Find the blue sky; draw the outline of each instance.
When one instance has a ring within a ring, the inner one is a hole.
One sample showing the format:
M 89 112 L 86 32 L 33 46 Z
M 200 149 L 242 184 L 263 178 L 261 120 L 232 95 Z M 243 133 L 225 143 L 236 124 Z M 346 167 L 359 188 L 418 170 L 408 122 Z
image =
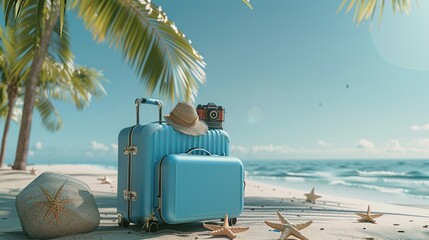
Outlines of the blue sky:
M 255 10 L 250 10 L 239 0 L 208 1 L 184 0 L 180 1 L 155 1 L 191 40 L 195 48 L 203 55 L 206 62 L 207 84 L 200 88 L 196 103 L 205 104 L 210 101 L 226 108 L 225 130 L 230 134 L 233 154 L 245 159 L 368 159 L 391 158 L 429 158 L 429 152 L 429 33 L 424 25 L 429 19 L 429 3 L 421 2 L 418 7 L 414 1 L 411 16 L 392 14 L 389 1 L 380 27 L 375 20 L 372 25 L 357 26 L 352 23 L 352 14 L 335 14 L 341 0 L 317 1 L 284 1 L 280 0 L 264 1 L 251 1 Z M 117 135 L 122 128 L 135 124 L 134 101 L 136 97 L 148 96 L 143 85 L 124 61 L 120 52 L 109 48 L 107 44 L 96 44 L 74 13 L 69 11 L 72 39 L 72 47 L 78 64 L 98 68 L 110 82 L 105 84 L 108 95 L 94 100 L 88 108 L 79 113 L 70 103 L 55 103 L 64 120 L 64 127 L 60 132 L 50 133 L 41 127 L 39 117 L 35 118 L 32 130 L 29 162 L 87 162 L 100 163 L 117 161 Z M 11 130 L 7 148 L 6 163 L 12 163 L 18 135 L 18 125 L 14 124 Z M 141 111 L 142 122 L 156 121 L 156 109 L 145 105 Z M 165 115 L 176 104 L 166 102 Z

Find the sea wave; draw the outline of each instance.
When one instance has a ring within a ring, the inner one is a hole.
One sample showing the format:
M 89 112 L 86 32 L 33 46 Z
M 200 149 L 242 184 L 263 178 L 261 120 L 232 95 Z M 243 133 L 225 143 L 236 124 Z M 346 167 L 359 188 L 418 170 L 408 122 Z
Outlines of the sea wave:
M 267 172 L 251 171 L 247 171 L 247 175 L 251 176 L 262 177 L 294 177 L 313 178 L 327 178 L 332 175 L 330 173 L 322 172 L 302 173 L 294 172 L 290 172 L 274 171 L 275 170 Z
M 349 177 L 344 177 L 344 179 L 350 182 L 363 183 L 361 182 L 367 183 L 371 183 L 380 181 L 379 180 L 379 178 L 373 177 L 369 177 L 353 176 L 347 176 Z
M 350 183 L 345 182 L 347 181 L 341 180 L 333 180 L 328 183 L 331 185 L 341 185 L 348 186 L 352 186 L 352 184 Z
M 309 173 L 293 172 L 286 172 L 287 175 L 290 176 L 308 177 L 314 178 L 315 177 L 319 177 L 326 178 L 332 175 L 331 173 L 325 172 L 313 172 Z
M 305 182 L 306 178 L 302 177 L 284 177 L 266 176 L 252 176 L 252 179 L 270 180 L 278 180 L 292 182 Z
M 421 180 L 415 180 L 405 179 L 407 180 L 401 179 L 382 179 L 383 182 L 387 184 L 398 184 L 406 186 L 410 186 L 410 185 L 422 187 L 428 187 L 429 185 L 429 181 Z
M 407 194 L 408 197 L 416 198 L 421 199 L 429 199 L 429 195 L 419 195 L 411 194 Z
M 405 194 L 409 191 L 408 190 L 403 188 L 399 188 L 385 187 L 373 185 L 363 184 L 359 184 L 347 182 L 343 180 L 332 180 L 334 181 L 330 181 L 329 184 L 334 185 L 341 185 L 349 187 L 354 187 L 361 188 L 365 189 L 372 190 L 384 193 L 404 194 Z
M 429 181 L 424 181 L 421 180 L 417 181 L 413 181 L 413 184 L 419 186 L 428 186 L 429 188 Z
M 407 174 L 407 172 L 403 172 L 387 171 L 370 171 L 360 170 L 356 170 L 359 176 L 376 176 L 380 177 L 387 176 L 406 176 Z
M 257 162 L 249 162 L 246 166 L 246 177 L 279 182 L 300 182 L 335 186 L 335 188 L 356 189 L 363 189 L 370 190 L 375 192 L 400 195 L 405 197 L 429 199 L 429 160 L 419 161 L 396 161 L 392 160 L 378 161 L 370 162 L 354 161 L 331 161 L 327 160 L 313 161 L 298 161 L 290 160 L 270 162 L 263 161 Z

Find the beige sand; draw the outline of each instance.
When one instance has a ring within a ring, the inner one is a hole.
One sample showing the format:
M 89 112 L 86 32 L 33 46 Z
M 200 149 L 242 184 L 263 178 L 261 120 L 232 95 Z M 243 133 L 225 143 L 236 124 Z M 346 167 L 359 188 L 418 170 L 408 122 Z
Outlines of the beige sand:
M 293 223 L 299 223 L 311 220 L 315 221 L 312 225 L 302 230 L 301 233 L 313 240 L 358 239 L 429 239 L 429 209 L 399 206 L 331 196 L 318 192 L 323 197 L 315 204 L 304 202 L 304 192 L 277 187 L 252 181 L 247 181 L 245 204 L 245 209 L 238 221 L 237 226 L 247 226 L 251 228 L 246 232 L 238 234 L 237 239 L 274 240 L 279 238 L 280 233 L 274 231 L 263 223 L 264 220 L 277 221 L 276 210 L 281 210 L 282 214 Z M 225 238 L 212 238 L 203 227 L 201 223 L 196 223 L 168 226 L 156 233 L 152 234 L 141 231 L 141 226 L 133 225 L 126 229 L 118 228 L 116 212 L 116 184 L 117 176 L 116 171 L 93 166 L 77 165 L 62 165 L 42 166 L 33 166 L 39 173 L 48 171 L 66 174 L 77 178 L 87 183 L 95 195 L 102 219 L 97 231 L 87 234 L 64 237 L 59 239 L 183 239 L 227 239 Z M 0 239 L 27 239 L 26 235 L 22 233 L 14 204 L 16 195 L 30 182 L 36 177 L 28 172 L 0 169 Z M 358 222 L 354 211 L 365 212 L 369 203 L 374 213 L 384 213 L 383 217 L 377 219 L 376 224 Z M 97 179 L 107 176 L 113 181 L 113 185 L 103 184 Z M 215 221 L 211 223 L 221 223 Z

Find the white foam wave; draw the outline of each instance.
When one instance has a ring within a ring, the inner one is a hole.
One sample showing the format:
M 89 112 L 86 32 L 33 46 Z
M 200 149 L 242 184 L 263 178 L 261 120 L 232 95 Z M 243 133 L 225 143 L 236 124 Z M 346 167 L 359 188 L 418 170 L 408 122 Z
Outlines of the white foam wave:
M 387 171 L 365 171 L 357 170 L 358 174 L 361 176 L 404 176 L 408 173 L 405 172 L 401 172 Z
M 280 180 L 290 182 L 305 182 L 306 179 L 303 177 L 284 177 L 266 176 L 253 176 L 250 178 L 254 179 L 271 180 Z
M 413 180 L 394 179 L 382 179 L 383 182 L 387 184 L 397 184 L 408 187 L 416 186 L 419 187 L 429 187 L 429 181 L 421 180 L 417 180 L 411 181 Z
M 334 185 L 338 185 L 351 186 L 351 184 L 346 182 L 342 180 L 333 180 L 329 182 L 329 184 Z
M 410 195 L 406 195 L 413 198 L 422 199 L 429 199 L 429 195 L 414 195 L 408 194 Z
M 325 172 L 320 172 L 304 173 L 288 172 L 285 173 L 289 175 L 290 176 L 294 176 L 311 177 L 324 177 L 324 178 L 332 176 L 330 175 L 332 174 Z
M 404 194 L 405 194 L 409 191 L 408 190 L 400 188 L 391 188 L 378 186 L 365 184 L 356 184 L 347 182 L 343 180 L 334 180 L 329 182 L 329 184 L 334 185 L 341 185 L 349 187 L 354 187 L 367 189 L 385 193 Z
M 374 190 L 385 193 L 391 193 L 400 194 L 404 194 L 408 192 L 408 190 L 400 188 L 390 188 L 377 186 L 371 185 L 362 185 L 362 187 L 372 190 Z
M 429 181 L 426 181 L 420 180 L 418 181 L 413 181 L 413 184 L 419 186 L 423 186 L 421 185 L 425 186 L 428 186 L 429 188 Z
M 367 182 L 365 183 L 373 182 L 377 182 L 378 180 L 378 178 L 372 177 L 353 176 L 349 176 L 344 178 L 348 180 L 346 181 L 359 182 Z

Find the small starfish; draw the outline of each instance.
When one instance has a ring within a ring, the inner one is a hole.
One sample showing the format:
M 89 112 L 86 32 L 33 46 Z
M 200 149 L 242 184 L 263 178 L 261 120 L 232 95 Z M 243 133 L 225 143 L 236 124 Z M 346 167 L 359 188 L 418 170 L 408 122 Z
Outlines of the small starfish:
M 101 181 L 101 184 L 110 184 L 111 186 L 112 182 L 108 176 L 104 176 L 104 178 L 99 178 L 97 179 Z
M 354 213 L 357 215 L 361 217 L 358 221 L 361 222 L 369 222 L 374 223 L 377 221 L 373 219 L 376 218 L 383 216 L 382 215 L 384 214 L 371 214 L 370 211 L 370 205 L 368 205 L 368 208 L 366 213 Z
M 303 194 L 305 195 L 307 199 L 305 200 L 308 202 L 310 202 L 314 204 L 318 198 L 320 198 L 323 196 L 317 195 L 313 192 L 315 192 L 315 188 L 313 187 L 310 193 Z
M 35 175 L 37 175 L 37 169 L 31 168 L 33 169 L 29 170 L 30 174 Z
M 235 232 L 236 233 L 238 233 L 246 231 L 250 228 L 248 227 L 230 227 L 228 221 L 228 215 L 226 214 L 225 213 L 224 224 L 223 226 L 217 225 L 207 224 L 203 223 L 203 226 L 208 229 L 212 230 L 212 231 L 208 233 L 212 236 L 225 236 L 229 238 L 229 239 L 233 239 L 236 238 Z
M 57 190 L 57 191 L 54 197 L 52 197 L 48 191 L 42 187 L 40 186 L 41 189 L 47 200 L 47 201 L 34 202 L 33 204 L 38 205 L 46 206 L 47 210 L 44 217 L 45 219 L 51 212 L 54 217 L 57 223 L 61 225 L 60 216 L 60 212 L 67 214 L 71 212 L 63 206 L 71 203 L 75 200 L 67 199 L 60 199 L 63 188 L 66 182 Z
M 276 223 L 268 221 L 265 221 L 266 224 L 271 227 L 282 232 L 281 236 L 280 236 L 279 240 L 285 240 L 291 235 L 298 238 L 302 240 L 309 240 L 305 236 L 300 233 L 299 230 L 301 230 L 307 227 L 312 224 L 312 221 L 307 222 L 305 223 L 293 225 L 283 217 L 279 211 L 277 211 L 278 218 L 280 219 L 281 223 Z

